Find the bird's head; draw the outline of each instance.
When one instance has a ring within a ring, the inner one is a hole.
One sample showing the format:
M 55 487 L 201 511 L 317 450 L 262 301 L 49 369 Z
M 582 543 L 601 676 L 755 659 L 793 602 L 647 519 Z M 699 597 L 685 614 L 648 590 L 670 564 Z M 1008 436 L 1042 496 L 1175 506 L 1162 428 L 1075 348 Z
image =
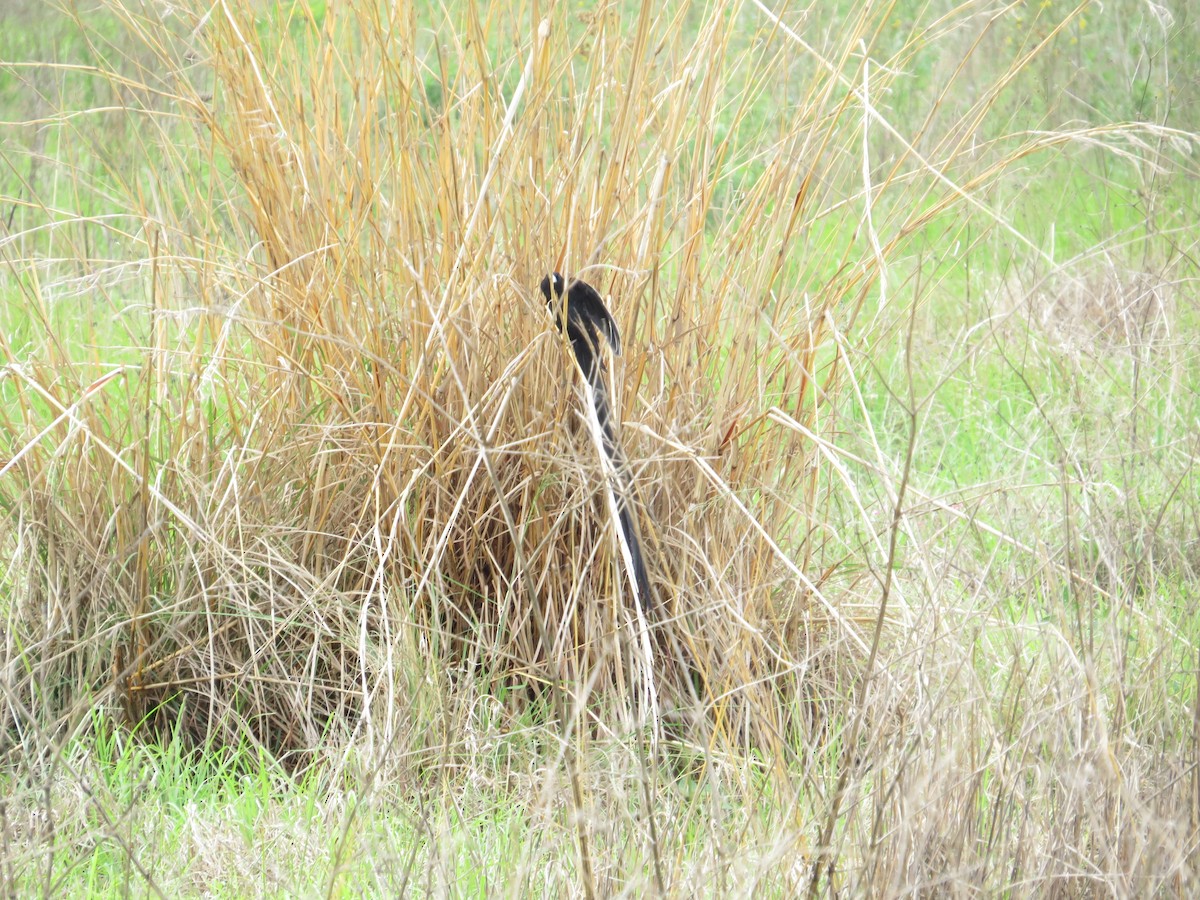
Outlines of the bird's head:
M 548 306 L 552 309 L 557 309 L 557 298 L 561 298 L 565 289 L 565 281 L 562 275 L 557 272 L 553 272 L 542 279 L 541 286 L 541 290 L 546 299 Z

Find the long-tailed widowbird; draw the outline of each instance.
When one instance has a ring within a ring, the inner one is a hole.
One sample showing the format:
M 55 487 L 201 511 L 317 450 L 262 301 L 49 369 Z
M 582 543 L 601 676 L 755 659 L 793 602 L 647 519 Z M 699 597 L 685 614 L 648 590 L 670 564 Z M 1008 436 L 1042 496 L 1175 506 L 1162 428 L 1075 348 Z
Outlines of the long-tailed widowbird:
M 560 329 L 565 328 L 595 413 L 606 463 L 606 473 L 620 525 L 621 539 L 625 544 L 632 569 L 637 601 L 643 610 L 649 610 L 652 604 L 646 567 L 631 505 L 629 475 L 613 419 L 600 353 L 600 336 L 604 337 L 614 354 L 620 354 L 621 347 L 619 331 L 614 319 L 596 290 L 582 280 L 574 280 L 567 284 L 562 275 L 556 272 L 542 279 L 541 289 Z

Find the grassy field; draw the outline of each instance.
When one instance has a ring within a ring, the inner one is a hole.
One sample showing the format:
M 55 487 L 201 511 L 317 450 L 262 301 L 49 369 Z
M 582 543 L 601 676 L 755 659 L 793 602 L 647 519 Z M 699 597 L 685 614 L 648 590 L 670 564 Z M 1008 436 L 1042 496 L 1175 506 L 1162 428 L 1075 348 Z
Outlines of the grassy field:
M 437 4 L 102 3 L 0 8 L 0 896 L 902 896 L 1194 896 L 1200 881 L 1200 21 L 1187 0 L 613 3 L 590 9 L 519 0 Z M 655 590 L 647 609 L 632 602 L 570 358 L 536 287 L 552 268 L 586 277 L 609 299 L 625 346 L 607 361 Z

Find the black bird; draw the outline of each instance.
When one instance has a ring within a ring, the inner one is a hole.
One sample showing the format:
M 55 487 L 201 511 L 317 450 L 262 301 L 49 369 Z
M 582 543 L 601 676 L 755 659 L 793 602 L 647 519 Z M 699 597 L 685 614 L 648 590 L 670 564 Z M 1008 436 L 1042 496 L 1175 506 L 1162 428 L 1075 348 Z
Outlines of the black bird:
M 629 551 L 637 584 L 637 594 L 643 609 L 648 610 L 651 604 L 648 577 L 629 499 L 626 468 L 611 412 L 607 388 L 602 373 L 600 342 L 601 335 L 617 355 L 621 349 L 619 330 L 614 319 L 596 290 L 582 280 L 573 280 L 568 286 L 560 274 L 555 272 L 542 279 L 541 290 L 560 330 L 565 329 L 580 370 L 591 389 L 592 400 L 600 428 L 604 451 L 617 475 L 614 491 L 622 537 Z

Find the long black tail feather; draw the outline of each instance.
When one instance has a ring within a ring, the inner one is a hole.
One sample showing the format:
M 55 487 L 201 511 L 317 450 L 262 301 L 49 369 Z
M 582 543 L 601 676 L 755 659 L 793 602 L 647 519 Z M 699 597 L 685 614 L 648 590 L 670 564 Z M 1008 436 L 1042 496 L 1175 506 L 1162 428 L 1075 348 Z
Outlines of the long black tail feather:
M 645 609 L 650 607 L 649 582 L 633 512 L 629 500 L 629 486 L 626 482 L 627 467 L 622 449 L 618 441 L 611 415 L 607 389 L 603 380 L 597 371 L 597 377 L 590 379 L 595 410 L 600 427 L 604 449 L 616 472 L 620 483 L 615 491 L 619 521 L 632 561 L 639 597 L 644 598 L 643 602 Z
M 645 610 L 651 607 L 650 585 L 633 510 L 630 503 L 627 468 L 612 416 L 607 388 L 603 377 L 598 337 L 602 334 L 616 353 L 620 353 L 620 336 L 615 322 L 600 296 L 590 285 L 578 280 L 571 283 L 564 298 L 564 280 L 560 274 L 554 273 L 542 280 L 541 289 L 559 327 L 563 329 L 565 304 L 566 332 L 580 369 L 588 383 L 596 416 L 600 426 L 603 449 L 617 475 L 614 491 L 622 537 L 631 557 L 638 595 Z

